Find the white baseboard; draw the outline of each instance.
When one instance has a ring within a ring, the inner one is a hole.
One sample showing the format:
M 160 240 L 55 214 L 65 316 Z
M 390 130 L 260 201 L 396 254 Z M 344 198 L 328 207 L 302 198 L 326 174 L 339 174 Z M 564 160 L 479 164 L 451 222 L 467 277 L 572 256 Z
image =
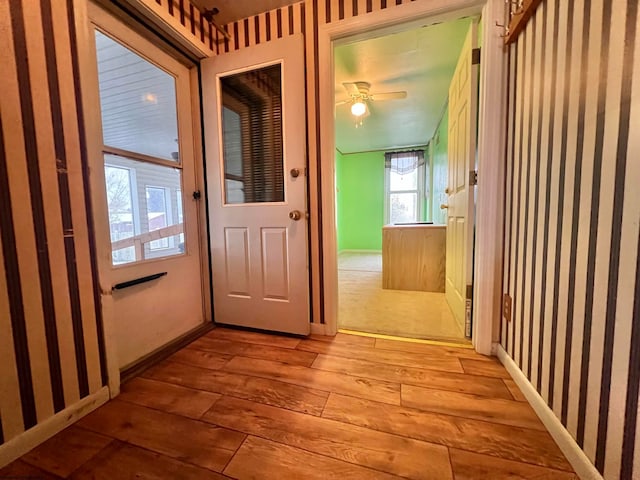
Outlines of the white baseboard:
M 604 480 L 601 475 L 558 418 L 535 389 L 501 345 L 497 345 L 496 349 L 497 357 L 505 367 L 555 441 L 581 480 Z
M 94 393 L 88 396 L 71 406 L 61 411 L 37 425 L 0 446 L 0 468 L 12 462 L 28 452 L 32 449 L 50 438 L 105 403 L 109 400 L 109 391 L 108 387 L 104 387 Z

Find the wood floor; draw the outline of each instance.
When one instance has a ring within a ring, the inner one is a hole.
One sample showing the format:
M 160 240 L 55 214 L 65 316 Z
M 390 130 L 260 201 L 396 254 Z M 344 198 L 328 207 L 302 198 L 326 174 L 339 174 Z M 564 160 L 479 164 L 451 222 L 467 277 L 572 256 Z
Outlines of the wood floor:
M 336 338 L 316 337 L 301 339 L 218 328 L 123 386 L 121 395 L 0 471 L 0 477 L 99 479 L 309 479 L 313 478 L 370 479 L 576 479 L 572 469 L 502 366 L 497 361 L 465 349 L 338 334 Z

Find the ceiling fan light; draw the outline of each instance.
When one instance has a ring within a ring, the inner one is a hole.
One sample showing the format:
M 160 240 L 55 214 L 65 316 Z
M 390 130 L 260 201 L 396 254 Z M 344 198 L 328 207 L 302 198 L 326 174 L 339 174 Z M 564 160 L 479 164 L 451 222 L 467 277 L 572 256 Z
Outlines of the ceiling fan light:
M 359 117 L 363 115 L 366 111 L 366 104 L 361 100 L 357 100 L 352 104 L 351 108 L 351 112 L 354 116 Z

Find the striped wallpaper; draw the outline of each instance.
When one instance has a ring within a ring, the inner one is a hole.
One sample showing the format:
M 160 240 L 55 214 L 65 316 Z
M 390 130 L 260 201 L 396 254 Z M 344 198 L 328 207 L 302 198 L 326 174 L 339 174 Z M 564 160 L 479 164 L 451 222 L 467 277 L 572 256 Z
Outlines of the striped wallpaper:
M 213 55 L 216 47 L 216 38 L 215 37 L 216 29 L 205 20 L 200 11 L 193 3 L 188 0 L 137 0 L 137 3 L 141 4 L 153 12 L 184 38 L 193 44 L 199 46 L 208 54 Z
M 0 3 L 0 64 L 2 68 L 0 81 L 0 443 L 5 443 L 23 432 L 100 389 L 105 383 L 99 308 L 93 261 L 93 244 L 89 228 L 91 213 L 87 192 L 83 119 L 80 107 L 74 14 L 71 0 L 55 2 L 55 9 L 49 0 L 14 0 Z
M 606 480 L 640 478 L 640 449 L 637 445 L 640 369 L 640 137 L 632 128 L 640 117 L 640 64 L 638 0 L 545 0 L 539 7 L 516 43 L 509 50 L 510 78 L 505 243 L 504 290 L 513 298 L 512 319 L 503 319 L 501 343 Z

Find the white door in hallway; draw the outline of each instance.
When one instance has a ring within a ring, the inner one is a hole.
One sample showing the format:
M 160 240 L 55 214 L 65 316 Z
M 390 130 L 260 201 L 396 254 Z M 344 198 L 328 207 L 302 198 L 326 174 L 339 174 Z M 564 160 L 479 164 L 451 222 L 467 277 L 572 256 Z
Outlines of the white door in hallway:
M 474 51 L 477 41 L 477 26 L 475 22 L 470 27 L 449 89 L 448 162 L 448 209 L 446 251 L 446 280 L 445 291 L 447 300 L 457 321 L 467 336 L 471 336 L 471 312 L 473 269 L 474 218 L 475 209 L 474 188 L 471 178 L 475 169 L 477 125 L 478 66 L 474 59 Z
M 310 332 L 306 202 L 306 149 L 303 39 L 301 34 L 211 58 L 202 62 L 202 82 L 209 213 L 211 235 L 210 244 L 213 279 L 214 317 L 217 323 L 306 335 Z
M 153 42 L 94 4 L 90 2 L 89 48 L 93 53 L 86 83 L 95 90 L 87 95 L 91 102 L 88 109 L 93 203 L 96 214 L 96 231 L 100 279 L 103 291 L 101 300 L 105 322 L 113 332 L 118 367 L 123 369 L 205 323 L 200 250 L 199 207 L 191 194 L 198 189 L 192 123 L 192 94 L 189 68 L 162 50 Z

